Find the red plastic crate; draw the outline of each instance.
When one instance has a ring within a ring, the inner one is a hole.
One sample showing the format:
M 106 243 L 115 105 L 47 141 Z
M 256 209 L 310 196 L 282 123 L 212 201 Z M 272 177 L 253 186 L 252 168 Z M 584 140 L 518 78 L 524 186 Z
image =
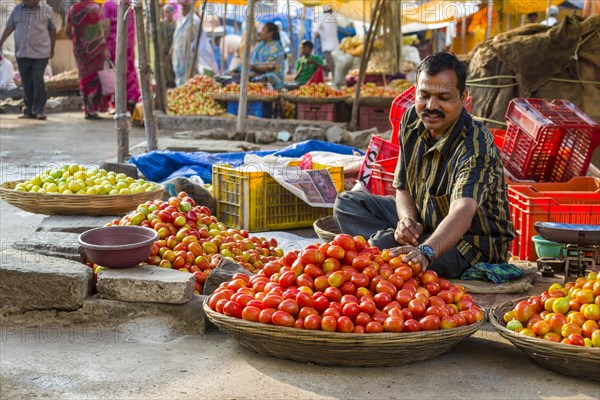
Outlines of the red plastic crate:
M 389 119 L 391 123 L 393 132 L 391 140 L 393 144 L 398 144 L 398 135 L 403 114 L 407 110 L 415 104 L 416 87 L 413 85 L 395 99 L 391 107 Z M 471 96 L 468 96 L 465 102 L 465 108 L 470 114 L 473 102 Z
M 395 171 L 398 161 L 398 157 L 397 157 L 387 159 L 374 162 L 371 167 L 371 173 L 372 193 L 376 195 L 390 195 L 395 196 L 396 189 L 393 186 Z
M 506 116 L 507 129 L 501 156 L 505 167 L 518 179 L 528 179 L 545 182 L 564 182 L 574 177 L 586 175 L 594 151 L 600 144 L 600 125 L 594 121 L 569 101 L 556 100 L 551 103 L 543 99 L 513 99 L 509 105 Z
M 311 104 L 297 103 L 297 119 L 303 120 L 324 121 L 337 122 L 339 115 L 339 108 L 337 103 L 315 103 Z
M 393 144 L 390 142 L 383 139 L 379 136 L 373 136 L 371 140 L 362 165 L 359 171 L 358 180 L 363 183 L 368 190 L 372 191 L 371 180 L 371 167 L 374 162 L 391 158 L 397 158 L 399 154 L 399 149 L 398 145 Z
M 536 261 L 535 246 L 531 239 L 537 232 L 534 227 L 535 222 L 551 222 L 581 224 L 600 224 L 600 179 L 589 177 L 578 177 L 564 183 L 536 183 L 509 185 L 508 193 L 511 217 L 515 227 L 516 237 L 511 246 L 511 253 L 523 260 Z
M 389 118 L 390 112 L 390 107 L 364 106 L 360 106 L 360 111 L 359 126 L 360 130 L 365 130 L 376 127 L 379 132 L 383 133 L 393 129 Z

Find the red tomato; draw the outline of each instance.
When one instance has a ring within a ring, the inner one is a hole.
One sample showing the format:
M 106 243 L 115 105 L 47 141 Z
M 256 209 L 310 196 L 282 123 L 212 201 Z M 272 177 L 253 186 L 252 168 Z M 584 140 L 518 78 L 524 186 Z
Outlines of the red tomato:
M 259 322 L 261 323 L 268 324 L 272 324 L 272 317 L 273 315 L 277 310 L 273 308 L 266 308 L 268 309 L 263 309 L 259 315 Z
M 345 282 L 347 280 L 346 273 L 343 271 L 334 271 L 328 278 L 328 282 L 329 286 L 337 288 L 341 287 Z
M 438 276 L 436 272 L 432 270 L 428 270 L 424 272 L 422 277 L 421 278 L 422 282 L 425 284 L 431 282 L 437 282 L 438 280 Z
M 245 306 L 251 306 L 259 308 L 261 310 L 264 308 L 261 300 L 255 300 L 257 299 L 249 301 L 247 305 Z
M 341 269 L 341 263 L 335 258 L 328 258 L 322 263 L 321 267 L 323 272 L 326 273 L 338 271 Z
M 330 305 L 330 301 L 321 293 L 320 292 L 320 296 L 314 297 L 313 295 L 313 298 L 314 308 L 320 313 L 324 312 L 329 306 Z
M 259 316 L 262 310 L 260 308 L 252 306 L 247 306 L 243 309 L 242 314 L 242 319 L 253 322 L 259 322 Z
M 460 311 L 459 314 L 463 316 L 465 320 L 467 325 L 473 324 L 473 323 L 477 322 L 477 320 L 474 314 L 470 311 Z
M 349 282 L 345 282 L 340 288 L 340 291 L 345 295 L 354 295 L 356 292 L 356 288 L 354 284 L 348 281 Z
M 322 320 L 320 316 L 315 314 L 310 314 L 304 318 L 304 328 L 308 330 L 320 330 L 321 326 Z
M 299 286 L 306 286 L 312 289 L 314 289 L 314 282 L 313 278 L 309 275 L 305 273 L 303 273 L 298 276 L 296 280 L 296 284 Z
M 317 266 L 321 265 L 321 264 L 325 259 L 324 255 L 317 249 L 305 249 L 300 253 L 300 257 L 299 258 L 303 263 L 308 264 L 313 264 Z
M 407 308 L 402 308 L 402 310 L 401 310 L 403 314 L 405 322 L 406 321 L 414 318 L 412 312 Z
M 570 342 L 570 344 L 578 346 L 584 346 L 585 344 L 583 337 L 579 334 L 573 333 L 568 336 L 568 338 Z
M 440 318 L 434 315 L 428 315 L 419 320 L 419 322 L 421 325 L 421 330 L 427 331 L 434 330 L 438 330 L 440 327 Z
M 402 331 L 404 327 L 404 321 L 402 318 L 398 317 L 389 317 L 384 320 L 383 327 L 384 331 L 389 332 L 402 332 Z
M 293 316 L 288 313 L 284 311 L 277 311 L 272 315 L 271 319 L 273 324 L 278 326 L 282 326 L 291 327 L 294 325 L 294 320 Z
M 314 290 L 318 291 L 323 292 L 329 287 L 328 278 L 327 276 L 323 275 L 319 276 L 314 279 Z
M 250 295 L 246 294 L 235 294 L 234 296 L 238 295 L 236 299 L 234 301 L 239 304 L 243 307 L 245 307 L 247 306 L 249 302 L 254 300 L 254 297 Z M 233 297 L 232 295 L 232 299 L 233 301 Z
M 381 324 L 383 324 L 384 320 L 389 316 L 387 314 L 379 310 L 376 310 L 371 317 L 373 321 L 378 322 Z
M 268 294 L 262 301 L 262 302 L 264 309 L 272 308 L 277 309 L 280 303 L 284 300 L 282 296 L 274 294 Z
M 349 294 L 345 294 L 347 295 L 343 295 L 341 300 L 340 303 L 342 306 L 342 307 L 350 303 L 358 303 L 358 298 L 357 300 L 356 296 Z
M 337 260 L 343 260 L 343 259 L 345 255 L 345 250 L 340 246 L 333 244 L 327 249 L 327 256 Z
M 363 312 L 361 312 L 355 317 L 354 322 L 357 325 L 366 326 L 370 321 L 371 323 L 371 318 L 368 313 Z
M 356 243 L 353 237 L 349 235 L 345 234 L 340 234 L 336 236 L 332 242 L 333 244 L 341 247 L 345 250 L 352 250 L 356 247 Z
M 383 326 L 380 322 L 372 321 L 367 324 L 365 328 L 367 334 L 368 333 L 379 333 L 383 332 Z
M 357 288 L 363 287 L 367 287 L 369 285 L 370 281 L 369 276 L 368 278 L 365 274 L 359 273 L 360 274 L 355 274 L 350 278 L 350 282 Z
M 425 289 L 433 296 L 437 295 L 440 291 L 440 287 L 438 283 L 436 282 L 428 282 L 424 284 Z
M 402 307 L 407 307 L 408 304 L 412 298 L 412 294 L 409 290 L 403 289 L 402 289 L 397 292 L 395 299 Z
M 343 306 L 343 308 L 342 313 L 347 317 L 351 319 L 354 319 L 361 311 L 359 305 L 356 303 L 348 303 Z
M 376 294 L 373 298 L 377 308 L 382 309 L 390 302 L 392 301 L 392 296 L 387 292 L 381 292 Z
M 361 271 L 366 267 L 370 265 L 371 261 L 369 257 L 365 255 L 359 255 L 352 260 L 352 267 L 359 271 Z
M 334 301 L 338 302 L 341 300 L 342 294 L 340 290 L 338 288 L 334 287 L 327 287 L 323 293 L 328 300 L 330 301 Z
M 315 279 L 316 277 L 324 275 L 324 274 L 323 270 L 312 264 L 307 264 L 304 269 L 304 273 L 308 275 L 312 278 Z
M 289 314 L 293 316 L 297 314 L 299 310 L 299 308 L 298 303 L 294 300 L 290 299 L 286 299 L 281 302 L 278 307 L 279 312 L 280 311 L 284 311 Z
M 411 312 L 412 312 L 414 316 L 420 316 L 424 314 L 426 310 L 426 305 L 422 300 L 418 299 L 415 298 L 408 303 L 408 307 Z
M 324 316 L 321 321 L 321 330 L 328 332 L 335 332 L 337 328 L 337 320 L 335 317 L 331 316 Z
M 362 301 L 359 305 L 360 310 L 365 313 L 369 315 L 373 315 L 377 308 L 375 303 L 372 301 Z
M 341 316 L 343 317 L 338 318 L 336 327 L 338 332 L 345 333 L 349 333 L 353 332 L 354 328 L 354 324 L 350 318 L 346 316 Z
M 446 304 L 445 301 L 440 298 L 436 296 L 432 296 L 429 300 L 429 306 L 436 306 L 441 308 L 445 308 Z
M 240 319 L 242 318 L 242 306 L 235 302 L 230 300 L 225 303 L 223 307 L 223 313 L 224 315 Z
M 359 256 L 359 253 L 357 251 L 353 250 L 347 250 L 344 257 L 343 262 L 347 265 L 352 265 L 354 259 Z
M 458 326 L 458 322 L 455 317 L 449 316 L 442 318 L 440 322 L 440 328 L 443 329 L 452 329 L 457 327 Z
M 297 301 L 299 307 L 301 308 L 308 307 L 312 307 L 314 306 L 314 302 L 311 296 L 307 293 L 303 292 L 299 292 L 296 296 L 296 303 Z
M 405 331 L 403 332 L 417 332 L 421 330 L 421 326 L 419 322 L 417 320 L 413 319 L 409 319 L 405 321 L 403 330 Z
M 392 283 L 388 281 L 383 280 L 379 282 L 378 282 L 376 286 L 376 293 L 380 293 L 384 292 L 389 294 L 392 299 L 396 294 L 397 290 L 396 286 Z
M 336 320 L 342 316 L 342 313 L 338 310 L 335 308 L 329 307 L 331 308 L 327 308 L 322 314 L 323 317 L 327 316 L 331 316 L 335 318 Z
M 359 325 L 355 325 L 353 332 L 353 333 L 362 334 L 366 333 L 366 330 L 364 326 Z

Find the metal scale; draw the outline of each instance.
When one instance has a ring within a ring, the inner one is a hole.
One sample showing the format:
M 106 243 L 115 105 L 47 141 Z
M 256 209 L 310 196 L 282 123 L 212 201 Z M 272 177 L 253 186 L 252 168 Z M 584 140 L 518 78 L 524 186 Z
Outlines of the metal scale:
M 565 261 L 564 280 L 565 283 L 569 281 L 571 276 L 580 277 L 585 275 L 586 270 L 597 271 L 598 266 L 600 266 L 600 225 L 567 224 L 547 222 L 537 222 L 534 226 L 537 231 L 544 239 L 565 245 L 561 250 L 561 261 Z

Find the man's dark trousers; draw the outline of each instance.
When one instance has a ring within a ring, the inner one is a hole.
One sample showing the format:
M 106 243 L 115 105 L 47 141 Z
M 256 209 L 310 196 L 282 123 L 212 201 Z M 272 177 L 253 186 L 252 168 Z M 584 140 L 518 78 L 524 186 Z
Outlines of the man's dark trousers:
M 25 104 L 24 114 L 36 117 L 39 114 L 43 114 L 47 98 L 46 90 L 44 80 L 44 72 L 48 63 L 48 59 L 17 58 L 18 67 L 21 77 L 23 92 L 23 97 Z

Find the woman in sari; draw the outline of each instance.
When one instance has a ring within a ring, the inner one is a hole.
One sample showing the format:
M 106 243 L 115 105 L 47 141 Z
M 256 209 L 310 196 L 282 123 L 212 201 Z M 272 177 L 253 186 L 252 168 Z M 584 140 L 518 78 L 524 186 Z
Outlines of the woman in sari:
M 259 37 L 262 41 L 252 50 L 250 62 L 252 71 L 251 80 L 256 82 L 265 81 L 271 83 L 274 89 L 278 90 L 282 89 L 284 84 L 285 62 L 285 52 L 280 40 L 279 29 L 274 23 L 270 22 L 264 25 Z M 261 63 L 277 63 L 274 71 L 269 67 L 264 67 Z
M 127 51 L 127 79 L 126 79 L 128 107 L 131 113 L 135 105 L 140 99 L 141 95 L 135 61 L 135 24 L 133 12 L 130 11 L 128 21 Z M 116 41 L 117 20 L 118 8 L 114 0 L 105 0 L 103 7 L 104 18 L 110 22 L 107 42 L 111 60 L 115 63 Z
M 98 111 L 106 111 L 108 105 L 109 97 L 103 96 L 98 71 L 103 69 L 104 63 L 108 56 L 103 24 L 101 8 L 91 0 L 80 0 L 70 8 L 67 16 L 66 31 L 67 36 L 73 40 L 73 49 L 79 75 L 80 89 L 83 96 L 85 119 L 102 119 L 97 115 Z

